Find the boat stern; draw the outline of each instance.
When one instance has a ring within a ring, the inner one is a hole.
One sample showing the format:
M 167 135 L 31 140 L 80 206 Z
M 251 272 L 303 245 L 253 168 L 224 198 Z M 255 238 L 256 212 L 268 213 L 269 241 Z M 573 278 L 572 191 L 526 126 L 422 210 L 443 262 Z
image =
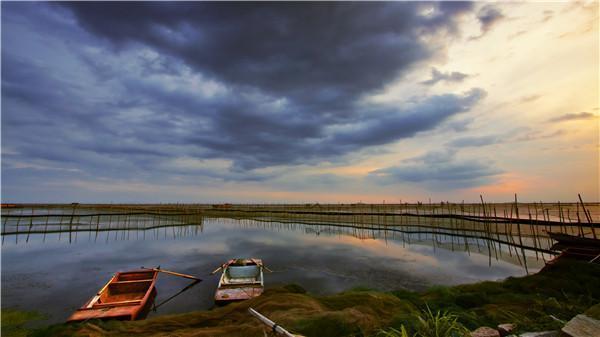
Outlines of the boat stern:
M 260 296 L 263 292 L 263 288 L 258 286 L 250 286 L 246 287 L 224 288 L 218 289 L 215 294 L 215 303 L 225 303 L 245 300 Z

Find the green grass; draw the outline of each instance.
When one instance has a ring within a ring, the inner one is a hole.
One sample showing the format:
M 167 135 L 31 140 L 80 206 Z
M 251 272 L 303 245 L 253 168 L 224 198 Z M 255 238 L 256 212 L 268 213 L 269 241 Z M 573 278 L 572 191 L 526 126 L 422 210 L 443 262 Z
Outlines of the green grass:
M 377 337 L 465 337 L 469 336 L 469 330 L 459 322 L 457 316 L 447 312 L 437 311 L 435 314 L 428 308 L 415 316 L 416 323 L 412 329 L 408 329 L 402 324 L 399 329 L 392 328 L 382 329 L 377 335 Z M 415 331 L 410 334 L 409 330 Z
M 296 328 L 292 331 L 298 331 L 307 336 L 364 336 L 364 332 L 358 324 L 353 324 L 344 313 L 336 312 L 334 313 L 329 313 L 315 317 L 304 319 L 297 322 L 293 327 Z
M 434 314 L 428 307 L 427 310 L 424 310 L 421 315 L 417 316 L 418 321 L 415 336 L 420 337 L 463 337 L 468 336 L 469 330 L 459 322 L 457 316 L 444 311 L 438 311 Z
M 29 330 L 25 325 L 33 321 L 39 320 L 44 318 L 44 316 L 36 312 L 30 312 L 7 308 L 2 308 L 0 311 L 0 325 L 2 333 L 2 336 L 13 337 L 23 337 L 28 335 Z
M 393 328 L 383 329 L 377 333 L 376 337 L 411 337 L 410 335 L 404 327 L 403 325 L 399 330 Z
M 553 319 L 550 314 L 561 320 L 566 321 L 600 301 L 600 288 L 597 283 L 600 278 L 600 267 L 582 262 L 563 260 L 552 268 L 537 274 L 520 278 L 509 278 L 503 282 L 484 282 L 447 288 L 438 287 L 430 290 L 421 295 L 414 303 L 419 307 L 423 307 L 423 303 L 427 303 L 433 310 L 448 310 L 456 313 L 463 324 L 472 329 L 482 325 L 494 326 L 499 323 L 516 323 L 519 331 L 533 331 L 548 330 L 560 328 L 560 323 Z
M 600 320 L 600 303 L 599 303 L 595 305 L 586 310 L 585 314 L 590 317 L 595 319 Z

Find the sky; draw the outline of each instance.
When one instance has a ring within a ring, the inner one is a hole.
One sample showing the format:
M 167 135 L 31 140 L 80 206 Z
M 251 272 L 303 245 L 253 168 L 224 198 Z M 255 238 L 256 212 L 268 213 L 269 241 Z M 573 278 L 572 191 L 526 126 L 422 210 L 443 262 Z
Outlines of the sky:
M 481 194 L 486 201 L 511 201 L 517 192 L 521 201 L 575 201 L 579 192 L 586 201 L 599 201 L 599 49 L 598 2 L 510 3 L 467 2 L 201 3 L 129 3 L 1 2 L 1 202 L 201 202 L 275 203 L 294 202 L 351 202 L 478 201 Z

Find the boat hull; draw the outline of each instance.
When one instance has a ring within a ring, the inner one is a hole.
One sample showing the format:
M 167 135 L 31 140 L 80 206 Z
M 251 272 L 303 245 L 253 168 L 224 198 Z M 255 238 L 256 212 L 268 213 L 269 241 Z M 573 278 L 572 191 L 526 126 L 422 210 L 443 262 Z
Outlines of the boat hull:
M 93 319 L 97 319 L 106 320 L 110 319 L 123 320 L 135 320 L 145 318 L 156 295 L 155 283 L 157 275 L 155 271 L 134 271 L 118 273 L 97 294 L 68 318 L 67 322 L 78 322 Z
M 254 287 L 250 287 L 228 288 L 222 288 L 217 290 L 215 294 L 215 302 L 223 304 L 226 303 L 246 300 L 249 299 L 260 296 L 263 292 L 263 287 L 259 286 Z
M 227 262 L 221 267 L 223 271 L 214 297 L 215 303 L 220 305 L 233 302 L 246 300 L 260 296 L 263 292 L 264 288 L 263 275 L 263 264 L 261 259 L 234 259 Z

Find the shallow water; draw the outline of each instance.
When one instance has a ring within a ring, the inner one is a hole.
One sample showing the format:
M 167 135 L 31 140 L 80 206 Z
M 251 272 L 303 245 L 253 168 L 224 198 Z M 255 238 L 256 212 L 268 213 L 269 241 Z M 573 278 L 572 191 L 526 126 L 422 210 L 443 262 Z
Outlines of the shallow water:
M 360 286 L 383 290 L 403 289 L 422 290 L 434 285 L 451 285 L 518 276 L 537 271 L 550 256 L 512 249 L 507 246 L 495 246 L 488 251 L 489 243 L 481 240 L 430 234 L 406 235 L 396 232 L 327 226 L 259 222 L 250 220 L 204 219 L 202 225 L 139 231 L 76 233 L 69 244 L 68 234 L 31 235 L 27 243 L 25 236 L 7 236 L 2 246 L 2 307 L 40 311 L 48 316 L 46 323 L 62 322 L 105 284 L 114 272 L 160 265 L 164 269 L 195 275 L 204 280 L 168 302 L 160 304 L 190 283 L 187 279 L 160 274 L 157 285 L 156 311 L 151 312 L 150 316 L 212 308 L 219 275 L 209 276 L 210 272 L 228 259 L 238 257 L 260 257 L 273 272 L 265 274 L 265 288 L 292 283 L 298 284 L 314 294 L 330 294 Z M 524 266 L 522 253 L 526 254 L 527 272 Z

